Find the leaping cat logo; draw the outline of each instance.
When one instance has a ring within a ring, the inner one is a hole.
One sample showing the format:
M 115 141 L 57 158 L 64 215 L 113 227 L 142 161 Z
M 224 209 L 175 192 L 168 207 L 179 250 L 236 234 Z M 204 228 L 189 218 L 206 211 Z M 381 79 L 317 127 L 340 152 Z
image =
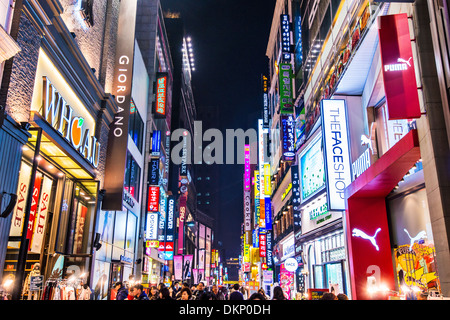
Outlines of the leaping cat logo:
M 376 242 L 376 239 L 375 239 L 377 235 L 381 230 L 381 228 L 379 228 L 376 230 L 374 235 L 372 236 L 367 235 L 366 233 L 356 228 L 355 227 L 352 231 L 352 236 L 356 237 L 360 237 L 363 239 L 369 240 L 376 249 L 378 251 L 379 251 L 379 247 Z
M 401 58 L 398 58 L 398 62 L 402 63 L 406 63 L 409 67 L 411 67 L 410 60 L 413 58 L 411 57 L 407 60 L 405 60 Z
M 420 231 L 415 237 L 411 237 L 407 229 L 404 229 L 404 230 L 407 234 L 410 239 L 410 249 L 411 251 L 412 247 L 416 240 L 419 240 L 427 237 L 426 232 L 424 231 Z

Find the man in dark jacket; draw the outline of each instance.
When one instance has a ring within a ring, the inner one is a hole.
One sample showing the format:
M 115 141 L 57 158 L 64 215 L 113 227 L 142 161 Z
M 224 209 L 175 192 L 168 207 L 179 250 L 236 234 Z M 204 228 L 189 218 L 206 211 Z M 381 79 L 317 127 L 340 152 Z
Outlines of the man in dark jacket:
M 135 296 L 134 300 L 149 300 L 149 299 L 146 293 L 143 289 L 143 285 L 139 284 L 138 284 L 134 286 L 134 290 Z
M 114 289 L 115 289 L 117 293 L 116 294 L 116 300 L 123 300 L 127 299 L 128 295 L 128 290 L 123 286 L 122 282 L 119 281 L 114 284 Z
M 234 283 L 233 289 L 234 291 L 230 294 L 229 299 L 230 300 L 244 300 L 243 294 L 239 291 L 239 285 L 237 282 L 235 285 Z

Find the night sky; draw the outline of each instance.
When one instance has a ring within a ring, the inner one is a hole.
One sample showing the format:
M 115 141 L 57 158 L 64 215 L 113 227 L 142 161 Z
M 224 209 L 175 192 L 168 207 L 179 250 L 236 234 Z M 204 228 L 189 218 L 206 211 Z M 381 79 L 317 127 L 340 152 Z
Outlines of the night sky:
M 195 103 L 198 109 L 214 106 L 219 107 L 220 121 L 203 125 L 203 130 L 207 127 L 221 129 L 225 137 L 225 129 L 239 129 L 257 128 L 257 119 L 262 117 L 261 74 L 268 70 L 268 60 L 265 56 L 276 0 L 245 1 L 241 0 L 161 0 L 163 11 L 179 12 L 184 22 L 186 32 L 192 39 L 196 69 L 193 73 L 192 79 Z M 220 210 L 221 220 L 218 240 L 221 241 L 226 251 L 226 258 L 237 257 L 240 253 L 240 225 L 243 219 L 243 194 L 242 181 L 244 169 L 242 165 L 224 165 L 213 166 L 220 172 L 221 205 L 216 210 Z

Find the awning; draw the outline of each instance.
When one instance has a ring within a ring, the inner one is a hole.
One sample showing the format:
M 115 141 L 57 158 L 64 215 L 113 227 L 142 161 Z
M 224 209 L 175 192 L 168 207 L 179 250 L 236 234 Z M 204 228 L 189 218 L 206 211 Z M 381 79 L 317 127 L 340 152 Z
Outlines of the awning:
M 345 195 L 347 199 L 354 197 L 363 197 L 367 198 L 374 197 L 386 197 L 398 183 L 414 165 L 421 158 L 417 130 L 413 129 L 407 134 L 383 155 L 372 165 L 348 186 L 345 191 Z

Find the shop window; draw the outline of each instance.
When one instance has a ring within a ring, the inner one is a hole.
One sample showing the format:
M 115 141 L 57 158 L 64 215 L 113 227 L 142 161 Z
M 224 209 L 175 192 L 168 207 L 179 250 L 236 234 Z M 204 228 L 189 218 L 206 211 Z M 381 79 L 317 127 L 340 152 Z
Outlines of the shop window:
M 140 187 L 140 181 L 141 169 L 135 160 L 129 152 L 127 152 L 127 164 L 126 168 L 125 177 L 124 189 L 137 201 L 139 201 Z
M 128 211 L 127 221 L 126 230 L 126 235 L 125 250 L 129 251 L 134 252 L 135 247 L 137 230 L 136 231 L 137 225 L 137 218 L 132 212 Z
M 137 147 L 140 152 L 142 153 L 144 133 L 144 123 L 135 105 L 133 100 L 132 100 L 130 108 L 129 129 L 129 135 Z
M 376 125 L 377 144 L 378 156 L 381 157 L 385 153 L 408 133 L 411 129 L 415 128 L 415 120 L 399 119 L 401 120 L 388 120 L 388 108 L 387 104 L 383 104 L 383 105 L 375 109 Z

